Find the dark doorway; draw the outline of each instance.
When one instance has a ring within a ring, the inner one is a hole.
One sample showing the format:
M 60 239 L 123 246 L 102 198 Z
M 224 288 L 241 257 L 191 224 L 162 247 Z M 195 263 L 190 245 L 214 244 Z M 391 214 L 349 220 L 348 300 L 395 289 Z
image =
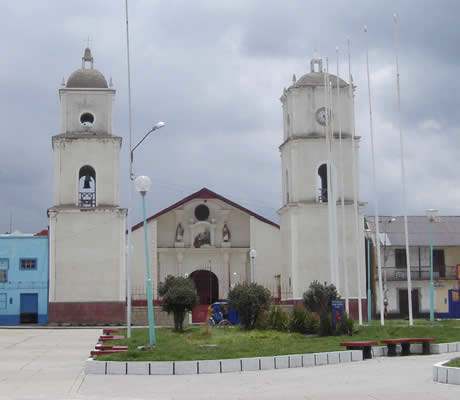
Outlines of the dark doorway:
M 190 276 L 193 280 L 195 284 L 200 300 L 200 305 L 208 305 L 213 303 L 217 301 L 219 297 L 218 294 L 218 279 L 215 274 L 208 270 L 198 270 L 193 272 Z
M 34 324 L 38 323 L 38 294 L 20 294 L 20 324 Z
M 445 265 L 444 250 L 442 249 L 434 249 L 433 252 L 433 272 L 438 273 L 439 278 L 445 278 Z
M 408 300 L 408 289 L 399 289 L 399 308 L 401 317 L 408 317 L 409 313 Z M 419 304 L 419 293 L 418 289 L 412 289 L 412 304 L 413 316 L 416 317 L 420 314 Z

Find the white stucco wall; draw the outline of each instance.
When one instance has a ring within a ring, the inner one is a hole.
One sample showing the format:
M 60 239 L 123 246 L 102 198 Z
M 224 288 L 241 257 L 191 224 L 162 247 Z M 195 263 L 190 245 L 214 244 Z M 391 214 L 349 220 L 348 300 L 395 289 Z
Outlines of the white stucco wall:
M 252 216 L 250 218 L 250 226 L 251 240 L 250 247 L 255 249 L 257 253 L 255 260 L 254 270 L 255 276 L 255 281 L 271 289 L 275 287 L 275 275 L 281 275 L 282 281 L 286 282 L 286 273 L 282 274 L 281 232 L 279 228 L 268 224 Z
M 108 209 L 96 209 L 50 210 L 50 289 L 49 298 L 51 302 L 66 302 L 125 301 L 125 217 L 126 209 Z
M 61 112 L 62 116 L 61 123 L 61 133 L 69 133 L 84 132 L 112 134 L 112 106 L 115 94 L 115 90 L 111 89 L 83 89 L 65 88 L 59 90 L 61 105 Z M 84 113 L 91 113 L 94 117 L 94 123 L 90 128 L 83 126 L 80 121 L 80 116 Z
M 90 166 L 95 170 L 96 176 L 96 206 L 102 205 L 119 206 L 119 157 L 121 145 L 121 138 L 117 137 L 99 137 L 93 136 L 86 138 L 72 138 L 55 136 L 53 139 L 53 146 L 55 161 L 54 198 L 54 205 L 78 205 L 79 183 L 79 172 L 82 167 L 86 165 Z

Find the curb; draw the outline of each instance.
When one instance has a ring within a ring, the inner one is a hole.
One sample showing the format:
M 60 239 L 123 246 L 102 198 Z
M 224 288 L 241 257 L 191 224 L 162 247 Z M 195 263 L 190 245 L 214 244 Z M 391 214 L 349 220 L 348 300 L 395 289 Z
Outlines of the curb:
M 315 366 L 347 363 L 364 360 L 362 350 L 347 350 L 342 351 L 261 357 L 233 359 L 211 360 L 181 361 L 98 361 L 88 357 L 85 363 L 85 374 L 112 375 L 180 375 L 213 374 L 232 372 L 260 371 L 267 370 L 311 367 Z M 431 354 L 439 354 L 460 351 L 460 342 L 430 344 Z M 387 346 L 374 346 L 372 350 L 373 357 L 383 357 L 387 355 Z M 422 346 L 418 344 L 411 344 L 410 352 L 414 354 L 422 354 Z M 440 377 L 442 379 L 444 372 L 436 373 L 436 378 Z M 452 367 L 440 367 L 447 369 L 457 369 Z M 455 376 L 455 372 L 449 372 L 450 376 Z M 433 368 L 433 378 L 435 381 L 435 373 Z M 396 350 L 401 351 L 400 346 Z M 459 383 L 460 381 L 460 368 L 459 373 Z
M 456 385 L 460 385 L 460 368 L 452 367 L 447 367 L 443 365 L 451 360 L 446 360 L 433 365 L 433 382 L 452 384 Z
M 347 350 L 333 352 L 289 355 L 234 359 L 187 361 L 152 361 L 148 362 L 134 361 L 121 362 L 115 361 L 97 361 L 91 358 L 87 359 L 85 365 L 85 374 L 111 375 L 184 375 L 207 374 L 215 374 L 231 372 L 240 372 L 309 367 L 331 364 L 348 363 L 363 360 L 362 350 Z

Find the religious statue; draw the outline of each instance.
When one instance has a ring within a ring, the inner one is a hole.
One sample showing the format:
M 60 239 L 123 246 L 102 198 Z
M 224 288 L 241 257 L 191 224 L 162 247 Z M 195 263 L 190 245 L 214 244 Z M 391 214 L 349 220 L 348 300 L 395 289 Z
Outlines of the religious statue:
M 224 224 L 222 233 L 223 237 L 223 241 L 225 242 L 229 242 L 231 239 L 231 234 L 229 229 L 227 225 L 228 224 Z
M 184 230 L 181 223 L 179 223 L 176 229 L 176 242 L 183 242 Z
M 210 232 L 207 230 L 203 232 L 201 232 L 195 237 L 194 242 L 194 246 L 195 248 L 199 248 L 203 246 L 204 245 L 209 245 L 211 244 L 210 239 Z

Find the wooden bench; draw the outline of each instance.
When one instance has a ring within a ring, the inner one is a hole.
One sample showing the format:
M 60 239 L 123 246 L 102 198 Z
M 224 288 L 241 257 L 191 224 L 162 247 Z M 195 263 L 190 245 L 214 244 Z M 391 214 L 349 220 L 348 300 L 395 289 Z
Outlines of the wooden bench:
M 401 345 L 401 355 L 404 356 L 410 355 L 410 344 L 415 343 L 422 343 L 422 352 L 425 356 L 431 354 L 430 349 L 430 343 L 436 340 L 433 338 L 400 338 L 396 339 L 388 339 L 380 340 L 381 343 L 387 345 L 388 351 L 387 356 L 397 356 L 396 349 L 396 345 L 399 344 Z
M 344 342 L 340 343 L 340 346 L 346 346 L 347 350 L 351 350 L 360 349 L 363 351 L 363 359 L 371 359 L 372 357 L 371 347 L 378 344 L 376 341 L 358 341 L 356 342 Z

